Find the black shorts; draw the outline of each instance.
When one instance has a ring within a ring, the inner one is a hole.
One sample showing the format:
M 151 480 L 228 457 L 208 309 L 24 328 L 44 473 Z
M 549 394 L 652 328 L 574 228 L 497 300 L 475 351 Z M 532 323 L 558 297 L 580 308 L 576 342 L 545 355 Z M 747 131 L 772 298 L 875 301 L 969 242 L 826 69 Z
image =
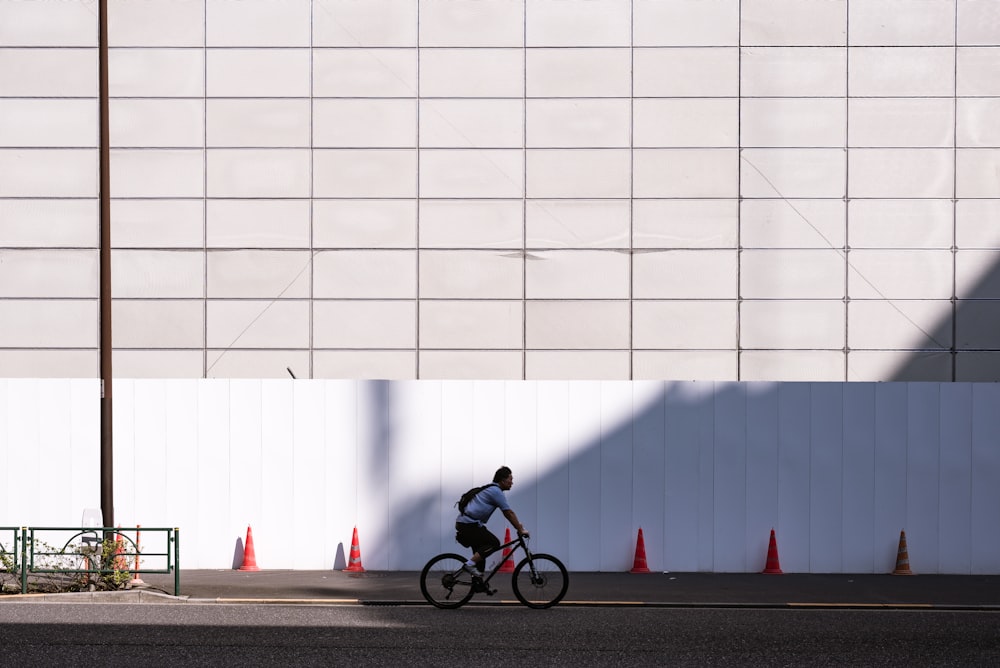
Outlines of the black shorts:
M 463 546 L 470 548 L 481 556 L 484 557 L 491 553 L 500 547 L 500 540 L 483 525 L 476 523 L 468 523 L 456 522 L 456 541 Z

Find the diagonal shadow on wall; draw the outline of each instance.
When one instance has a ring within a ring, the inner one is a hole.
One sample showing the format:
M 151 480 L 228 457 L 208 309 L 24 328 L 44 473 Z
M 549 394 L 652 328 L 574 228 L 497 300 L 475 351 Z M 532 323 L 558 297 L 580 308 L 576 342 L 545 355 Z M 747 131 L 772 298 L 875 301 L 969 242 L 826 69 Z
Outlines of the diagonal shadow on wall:
M 962 290 L 945 317 L 941 318 L 933 329 L 927 332 L 930 341 L 941 343 L 942 348 L 936 349 L 912 350 L 903 363 L 894 370 L 886 380 L 895 381 L 921 381 L 1000 382 L 1000 293 L 1000 252 L 994 252 L 998 259 L 970 289 Z
M 901 527 L 909 530 L 914 566 L 925 572 L 963 572 L 992 563 L 991 546 L 973 546 L 976 522 L 988 521 L 968 508 L 997 496 L 977 481 L 991 465 L 986 447 L 954 450 L 941 435 L 940 387 L 890 383 L 637 383 L 596 381 L 589 390 L 571 389 L 560 402 L 536 395 L 538 409 L 520 432 L 536 439 L 527 445 L 506 440 L 504 449 L 475 451 L 475 457 L 513 468 L 516 483 L 508 498 L 533 535 L 533 549 L 556 555 L 575 571 L 626 571 L 632 566 L 638 529 L 642 527 L 650 569 L 671 571 L 760 572 L 766 560 L 770 529 L 777 529 L 786 572 L 886 573 L 892 571 Z M 442 477 L 412 493 L 396 490 L 385 531 L 373 536 L 389 570 L 416 570 L 438 552 L 468 553 L 453 540 L 454 501 L 467 487 L 488 481 Z M 405 443 L 390 432 L 390 459 L 413 457 L 413 448 L 433 460 L 440 454 L 410 435 Z M 407 471 L 394 465 L 375 466 L 374 475 L 396 489 Z M 602 413 L 594 431 L 573 431 L 573 422 L 596 411 Z M 533 392 L 556 381 L 520 382 L 514 392 Z M 503 538 L 506 522 L 497 512 L 489 524 L 494 533 Z M 475 426 L 465 420 L 467 443 L 475 443 Z M 608 404 L 631 409 L 609 412 Z M 444 470 L 436 460 L 427 469 Z M 406 430 L 405 421 L 389 428 Z M 392 451 L 409 447 L 409 455 Z

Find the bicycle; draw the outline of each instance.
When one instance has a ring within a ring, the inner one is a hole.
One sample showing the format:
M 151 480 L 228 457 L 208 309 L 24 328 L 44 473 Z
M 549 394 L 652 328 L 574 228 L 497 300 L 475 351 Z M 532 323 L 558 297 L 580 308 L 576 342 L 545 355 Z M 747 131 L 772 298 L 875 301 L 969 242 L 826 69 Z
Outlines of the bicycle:
M 462 568 L 468 559 L 458 554 L 450 553 L 439 554 L 428 561 L 420 575 L 421 592 L 427 601 L 438 608 L 455 609 L 467 603 L 475 593 L 496 594 L 496 589 L 490 589 L 490 581 L 508 561 L 513 560 L 516 549 L 522 549 L 526 555 L 514 568 L 512 578 L 512 588 L 515 595 L 522 604 L 530 608 L 541 609 L 556 605 L 564 596 L 568 588 L 568 573 L 561 561 L 552 555 L 540 553 L 534 554 L 530 551 L 526 536 L 519 535 L 516 539 L 498 547 L 494 553 L 511 548 L 483 579 L 475 578 Z

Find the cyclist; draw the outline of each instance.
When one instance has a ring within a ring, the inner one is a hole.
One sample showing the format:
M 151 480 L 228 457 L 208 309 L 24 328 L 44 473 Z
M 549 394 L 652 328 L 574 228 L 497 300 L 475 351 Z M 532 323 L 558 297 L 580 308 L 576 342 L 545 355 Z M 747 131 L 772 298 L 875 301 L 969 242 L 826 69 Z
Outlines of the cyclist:
M 529 534 L 507 502 L 504 492 L 511 489 L 513 482 L 511 468 L 503 466 L 495 472 L 492 483 L 482 488 L 468 503 L 456 520 L 456 541 L 473 550 L 473 555 L 462 568 L 468 572 L 475 578 L 482 578 L 485 558 L 500 547 L 501 542 L 485 525 L 494 511 L 499 508 L 509 522 L 517 531 L 519 535 L 528 536 Z

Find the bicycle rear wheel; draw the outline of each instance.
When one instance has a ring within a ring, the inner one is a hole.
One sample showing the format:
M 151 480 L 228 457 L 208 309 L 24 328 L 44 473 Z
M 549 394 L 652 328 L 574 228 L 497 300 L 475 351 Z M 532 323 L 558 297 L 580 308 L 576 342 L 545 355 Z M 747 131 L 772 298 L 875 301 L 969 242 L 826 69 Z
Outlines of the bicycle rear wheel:
M 422 594 L 428 602 L 437 607 L 447 609 L 458 608 L 467 602 L 473 595 L 472 579 L 470 574 L 461 569 L 467 559 L 457 554 L 445 553 L 433 557 L 425 566 L 420 575 L 420 586 Z
M 512 587 L 515 595 L 521 603 L 531 608 L 548 608 L 558 603 L 564 596 L 568 588 L 568 573 L 563 563 L 553 556 L 546 554 L 534 554 L 531 560 L 525 558 L 514 569 Z

